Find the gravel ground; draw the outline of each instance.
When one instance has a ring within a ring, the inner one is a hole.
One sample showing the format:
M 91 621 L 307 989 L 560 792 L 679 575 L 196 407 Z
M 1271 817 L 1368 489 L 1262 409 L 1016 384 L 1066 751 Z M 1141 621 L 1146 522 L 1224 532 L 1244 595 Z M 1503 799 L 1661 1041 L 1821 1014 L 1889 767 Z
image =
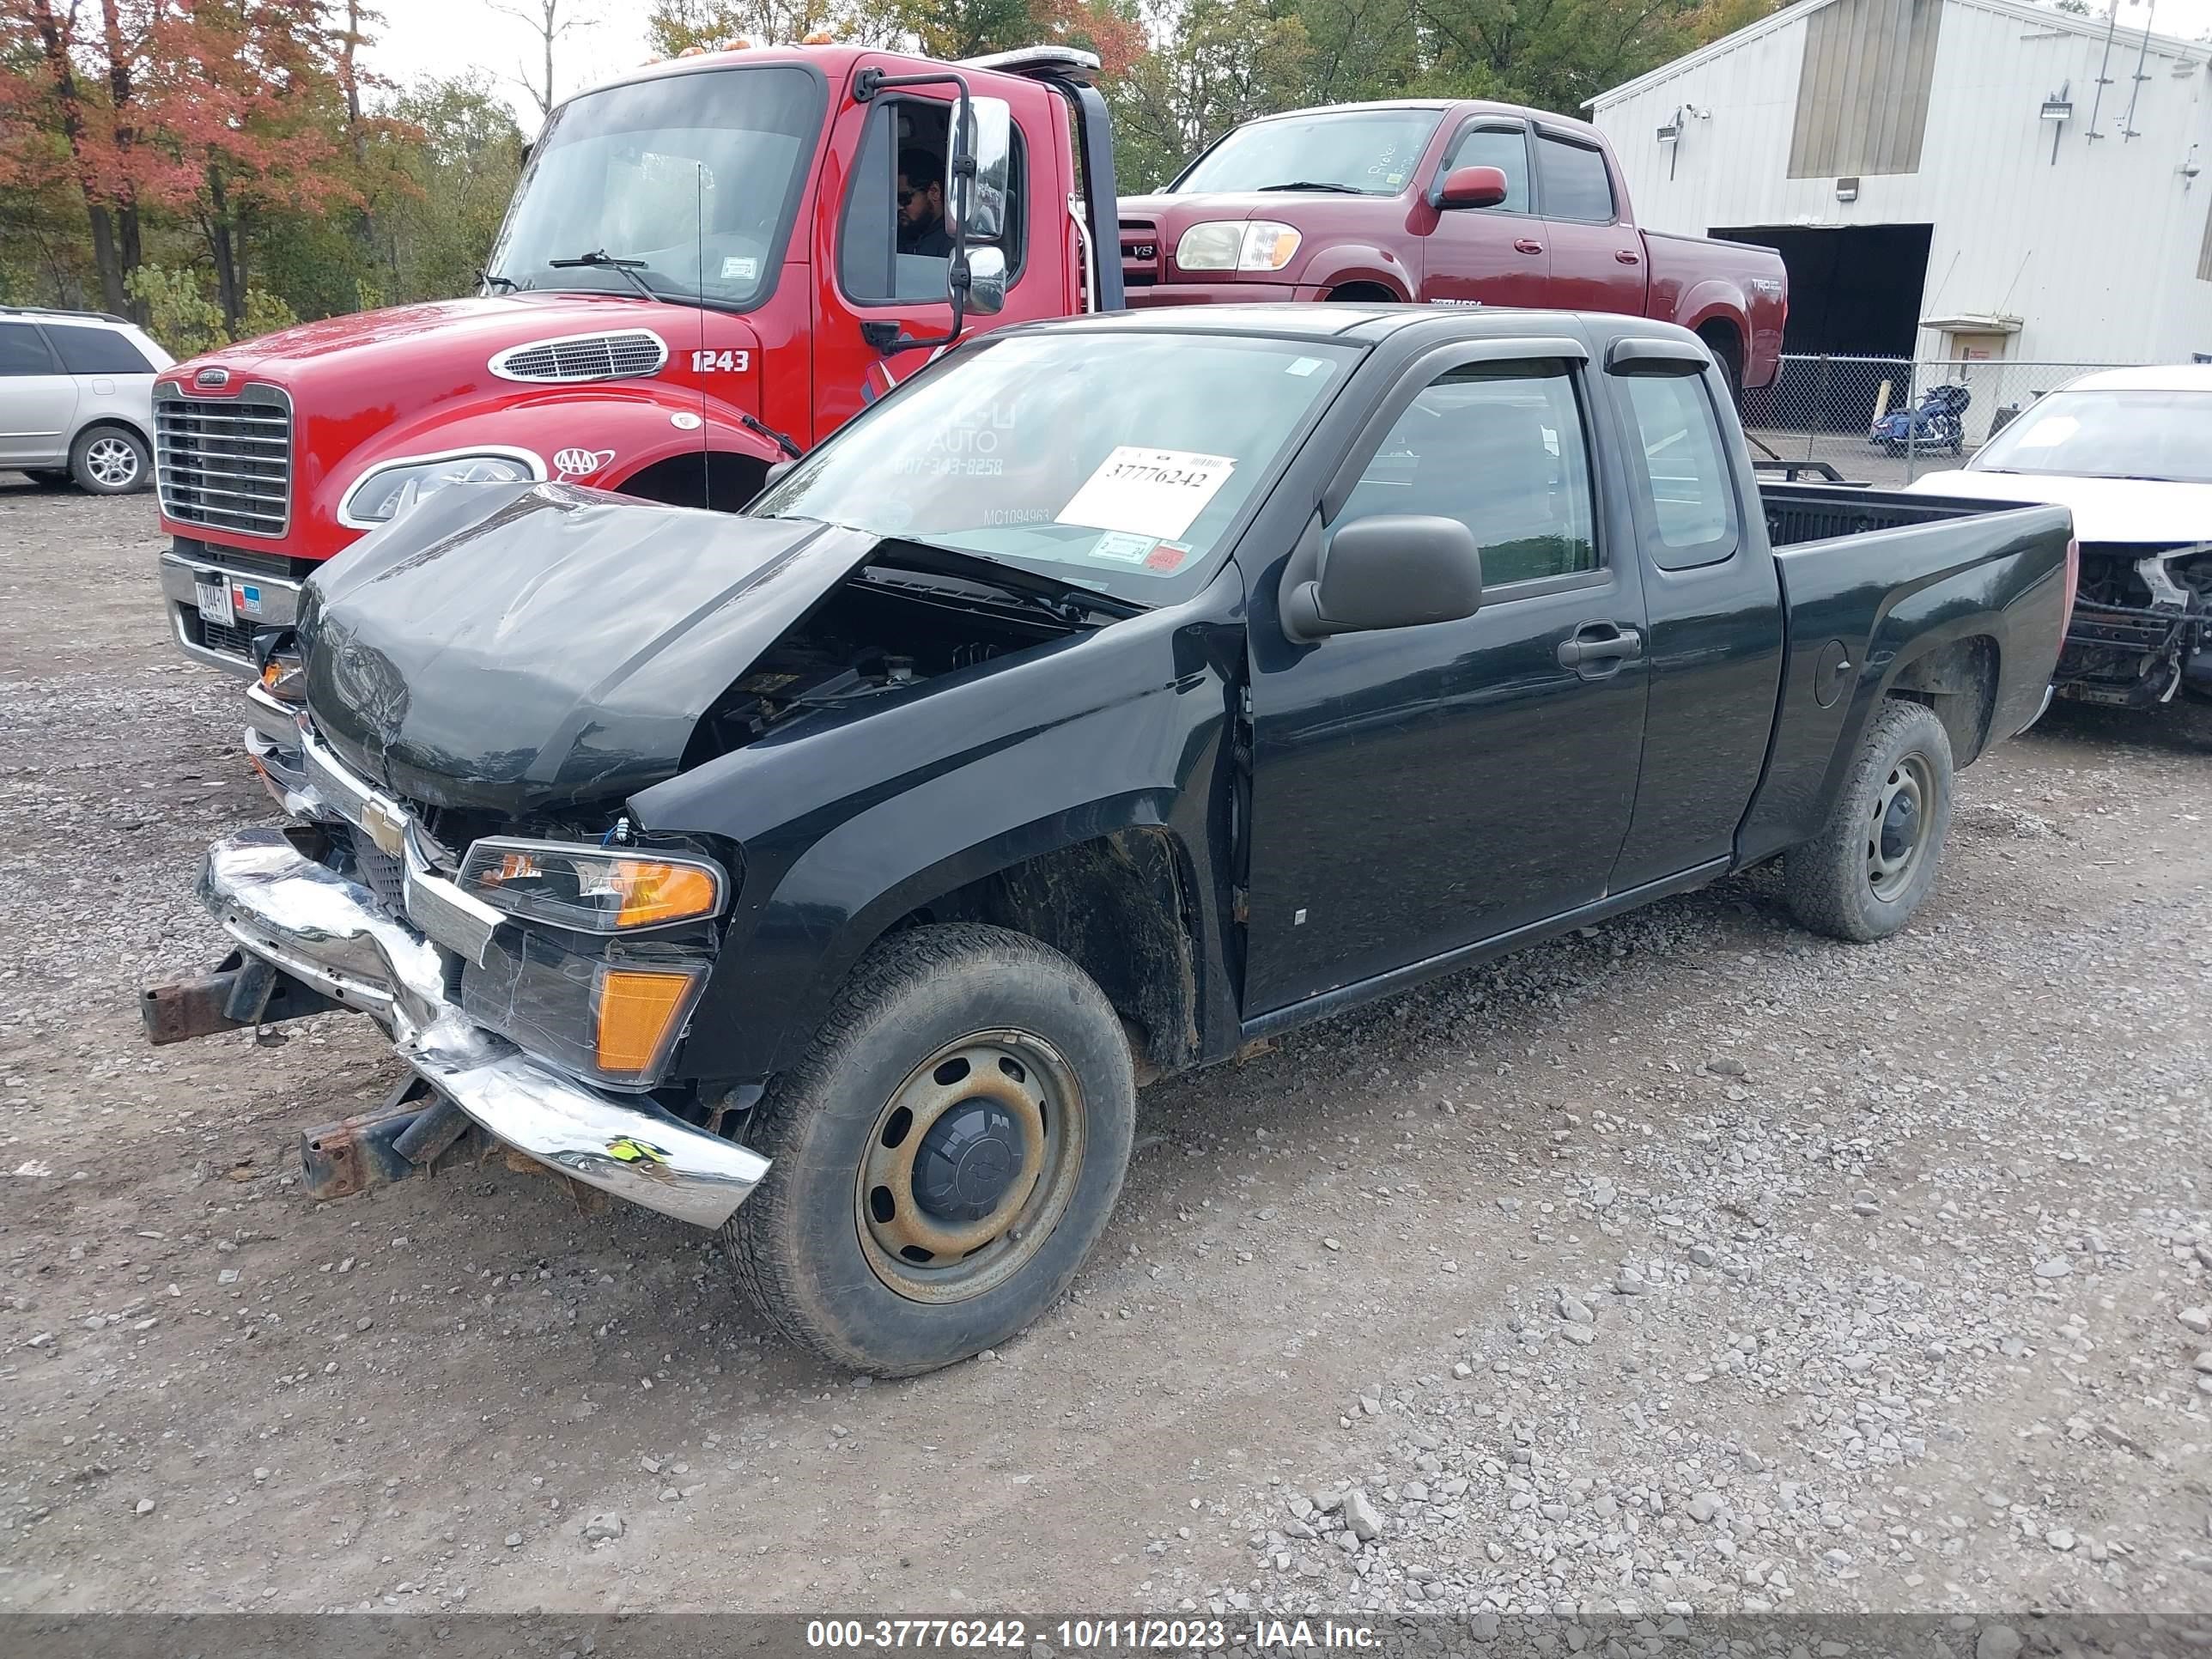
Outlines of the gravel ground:
M 1844 948 L 1793 930 L 1768 877 L 1735 879 L 1296 1036 L 1249 1062 L 1147 1091 L 1138 1156 L 1109 1238 L 1069 1298 L 1003 1352 L 908 1383 L 850 1380 L 757 1334 L 692 1232 L 638 1212 L 578 1216 L 550 1184 L 497 1167 L 323 1206 L 300 1195 L 292 1160 L 299 1128 L 369 1103 L 395 1075 L 372 1030 L 342 1017 L 154 1051 L 137 1034 L 137 984 L 221 954 L 189 885 L 205 841 L 267 814 L 236 753 L 231 689 L 170 650 L 154 588 L 152 507 L 0 480 L 0 1609 L 75 1609 L 1422 1610 L 1451 1611 L 1476 1636 L 1522 1612 L 2212 1611 L 2212 951 L 2207 720 L 2057 714 L 1968 773 L 1942 888 L 1911 931 L 1877 947 Z

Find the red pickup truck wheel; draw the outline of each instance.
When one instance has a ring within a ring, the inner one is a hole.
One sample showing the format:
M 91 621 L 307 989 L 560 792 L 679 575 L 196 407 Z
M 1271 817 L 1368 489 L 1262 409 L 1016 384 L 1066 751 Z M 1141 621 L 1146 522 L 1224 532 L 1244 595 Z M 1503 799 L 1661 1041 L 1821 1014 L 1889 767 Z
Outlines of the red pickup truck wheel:
M 1820 836 L 1785 855 L 1785 888 L 1794 915 L 1809 929 L 1862 943 L 1886 937 L 1905 926 L 1934 886 L 1952 812 L 1954 760 L 1946 730 L 1935 713 L 1923 703 L 1895 700 L 1885 702 L 1870 722 L 1856 763 Z
M 915 1375 L 970 1356 L 1018 1332 L 1057 1300 L 1103 1231 L 1118 1193 L 1133 1136 L 1134 1080 L 1127 1042 L 1115 1012 L 1096 984 L 1062 954 L 1024 935 L 977 924 L 919 927 L 878 943 L 854 970 L 803 1063 L 773 1086 L 747 1127 L 746 1143 L 773 1160 L 769 1175 L 720 1235 L 732 1268 L 767 1318 L 785 1334 L 836 1363 L 881 1376 Z

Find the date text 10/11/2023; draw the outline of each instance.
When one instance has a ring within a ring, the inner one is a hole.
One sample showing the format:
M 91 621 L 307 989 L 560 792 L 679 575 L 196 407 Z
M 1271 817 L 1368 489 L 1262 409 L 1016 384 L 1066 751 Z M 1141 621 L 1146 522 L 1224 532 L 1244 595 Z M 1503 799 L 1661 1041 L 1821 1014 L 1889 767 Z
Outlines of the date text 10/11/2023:
M 1212 1619 L 964 1619 L 893 1618 L 809 1620 L 805 1632 L 807 1648 L 822 1650 L 876 1651 L 915 1649 L 1024 1650 L 1034 1642 L 1048 1642 L 1057 1652 L 1243 1650 L 1241 1651 L 1372 1650 L 1382 1644 L 1371 1626 L 1335 1620 L 1265 1619 L 1245 1622 Z

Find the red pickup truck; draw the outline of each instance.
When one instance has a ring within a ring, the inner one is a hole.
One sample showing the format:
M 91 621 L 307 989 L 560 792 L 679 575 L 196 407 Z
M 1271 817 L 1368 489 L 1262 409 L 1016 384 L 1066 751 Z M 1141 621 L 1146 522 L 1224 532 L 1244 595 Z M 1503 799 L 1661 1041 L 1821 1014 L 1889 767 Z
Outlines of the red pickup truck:
M 1423 100 L 1313 108 L 1252 120 L 1224 135 L 1159 193 L 1120 200 L 1123 277 L 1130 306 L 1276 300 L 1413 301 L 1443 306 L 1547 307 L 1646 316 L 1697 331 L 1737 385 L 1768 385 L 1778 369 L 1786 307 L 1785 273 L 1778 255 L 1765 247 L 1643 231 L 1636 223 L 1627 188 L 1605 138 L 1589 125 L 1527 108 L 1485 101 Z
M 178 644 L 198 659 L 251 674 L 255 638 L 293 623 L 301 583 L 325 561 L 441 489 L 536 479 L 586 483 L 667 503 L 736 509 L 757 493 L 771 468 L 806 451 L 963 331 L 1097 311 L 1134 301 L 1377 297 L 1641 312 L 1698 326 L 1717 357 L 1757 385 L 1771 374 L 1783 308 L 1781 269 L 1770 252 L 1644 236 L 1632 225 L 1603 142 L 1589 128 L 1495 106 L 1430 105 L 1317 112 L 1238 130 L 1201 158 L 1146 222 L 1174 232 L 1170 251 L 1091 233 L 1117 218 L 1110 123 L 1089 54 L 1049 46 L 956 63 L 829 44 L 717 52 L 654 65 L 576 95 L 547 118 L 473 297 L 330 319 L 222 349 L 163 374 L 155 386 L 155 475 L 165 534 L 160 575 Z M 913 461 L 940 476 L 989 477 L 991 432 L 979 429 Z M 1345 143 L 1388 200 L 1318 171 Z M 1597 188 L 1622 206 L 1601 224 L 1575 221 Z M 1292 171 L 1266 169 L 1269 133 L 1281 137 Z M 1208 179 L 1237 193 L 1192 195 Z

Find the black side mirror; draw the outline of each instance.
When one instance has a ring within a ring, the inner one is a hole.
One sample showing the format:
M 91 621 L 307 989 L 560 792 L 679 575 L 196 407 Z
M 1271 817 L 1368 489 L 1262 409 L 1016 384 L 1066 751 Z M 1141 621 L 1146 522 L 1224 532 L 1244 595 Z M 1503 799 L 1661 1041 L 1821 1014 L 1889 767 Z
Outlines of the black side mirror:
M 1479 610 L 1482 598 L 1481 553 L 1471 531 L 1458 520 L 1427 515 L 1376 515 L 1353 520 L 1336 532 L 1323 553 L 1317 579 L 1297 584 L 1283 598 L 1281 613 L 1285 633 L 1304 643 L 1343 633 L 1375 630 L 1463 619 Z

